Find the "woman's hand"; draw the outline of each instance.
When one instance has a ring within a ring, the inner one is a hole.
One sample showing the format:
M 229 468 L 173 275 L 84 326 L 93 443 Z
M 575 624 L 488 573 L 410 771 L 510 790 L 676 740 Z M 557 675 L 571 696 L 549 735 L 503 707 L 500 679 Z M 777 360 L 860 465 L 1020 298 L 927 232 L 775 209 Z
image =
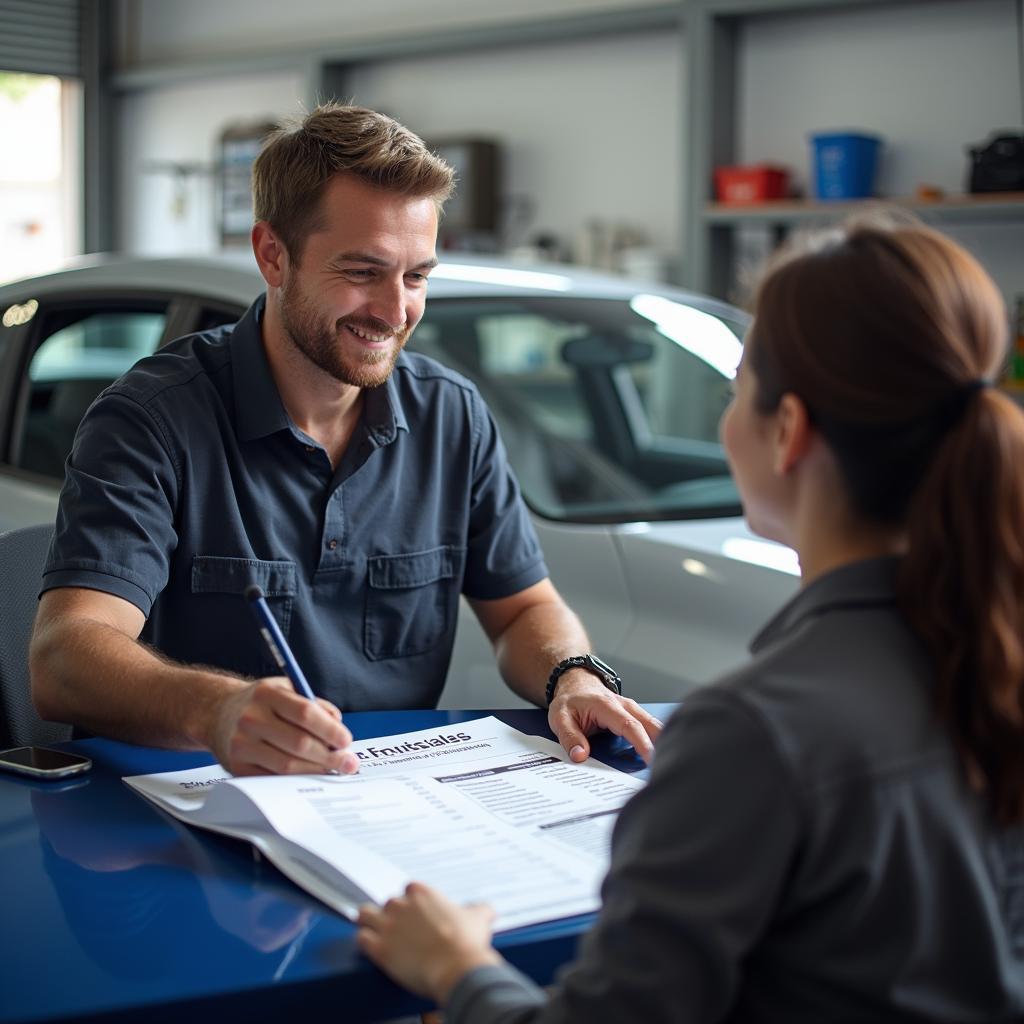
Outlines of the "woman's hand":
M 494 913 L 488 905 L 476 904 L 460 907 L 424 884 L 413 882 L 408 885 L 403 896 L 391 899 L 381 909 L 368 904 L 361 908 L 358 920 L 357 944 L 362 952 L 395 981 L 419 995 L 430 998 L 440 1005 L 445 1003 L 456 983 L 467 973 L 476 967 L 503 962 L 490 945 L 491 929 Z

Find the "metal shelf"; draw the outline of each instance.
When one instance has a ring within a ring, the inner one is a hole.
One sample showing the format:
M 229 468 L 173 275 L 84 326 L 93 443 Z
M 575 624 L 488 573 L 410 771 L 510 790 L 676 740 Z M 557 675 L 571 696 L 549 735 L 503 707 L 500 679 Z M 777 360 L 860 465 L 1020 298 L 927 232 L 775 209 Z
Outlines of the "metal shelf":
M 775 200 L 751 204 L 707 203 L 702 215 L 707 224 L 719 226 L 765 225 L 783 227 L 837 220 L 849 215 L 876 209 L 898 208 L 908 210 L 927 221 L 974 223 L 1006 222 L 1024 220 L 1024 192 L 948 196 L 935 200 L 922 200 L 911 197 L 894 197 L 849 201 Z
M 756 224 L 772 229 L 779 240 L 794 226 L 832 221 L 864 208 L 870 201 L 854 202 L 779 201 L 740 207 L 707 202 L 715 167 L 736 164 L 739 113 L 737 92 L 739 39 L 745 19 L 770 14 L 868 8 L 897 0 L 687 0 L 686 29 L 684 36 L 688 124 L 684 139 L 687 176 L 683 196 L 684 286 L 722 298 L 730 296 L 735 283 L 736 228 Z M 1003 194 L 995 196 L 954 196 L 926 204 L 911 197 L 883 200 L 886 205 L 908 208 L 926 221 L 977 223 L 1019 222 L 1024 220 L 1024 194 Z M 926 8 L 955 3 L 959 0 L 898 0 L 901 6 Z

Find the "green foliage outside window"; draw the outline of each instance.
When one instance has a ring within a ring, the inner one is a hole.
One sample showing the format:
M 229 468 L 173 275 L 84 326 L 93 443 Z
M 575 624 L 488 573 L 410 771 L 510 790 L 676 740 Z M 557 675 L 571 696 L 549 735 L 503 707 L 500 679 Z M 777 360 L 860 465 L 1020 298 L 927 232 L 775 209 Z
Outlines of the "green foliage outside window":
M 14 102 L 19 102 L 36 89 L 43 80 L 43 76 L 25 73 L 9 72 L 0 71 L 0 96 L 4 96 Z

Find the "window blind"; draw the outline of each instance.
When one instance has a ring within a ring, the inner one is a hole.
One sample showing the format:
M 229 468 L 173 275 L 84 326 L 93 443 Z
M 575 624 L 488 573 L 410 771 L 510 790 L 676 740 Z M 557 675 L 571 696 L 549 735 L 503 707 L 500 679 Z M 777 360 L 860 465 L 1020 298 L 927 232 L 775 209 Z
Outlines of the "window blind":
M 81 75 L 80 28 L 80 0 L 0 0 L 0 71 L 26 72 L 76 78 Z

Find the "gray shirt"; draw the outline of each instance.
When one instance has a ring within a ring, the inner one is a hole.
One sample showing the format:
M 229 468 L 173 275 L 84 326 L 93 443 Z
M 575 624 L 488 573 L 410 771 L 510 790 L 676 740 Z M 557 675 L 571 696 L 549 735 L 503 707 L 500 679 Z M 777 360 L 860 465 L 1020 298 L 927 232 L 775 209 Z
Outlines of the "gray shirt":
M 450 1022 L 658 1022 L 1003 1021 L 1024 1019 L 1024 827 L 998 830 L 968 787 L 946 732 L 936 718 L 929 693 L 933 675 L 923 650 L 898 613 L 893 596 L 894 559 L 848 565 L 809 584 L 753 641 L 753 660 L 741 670 L 686 699 L 659 739 L 649 785 L 625 807 L 617 824 L 600 917 L 550 999 L 510 968 L 484 968 L 458 984 L 447 1012 Z

